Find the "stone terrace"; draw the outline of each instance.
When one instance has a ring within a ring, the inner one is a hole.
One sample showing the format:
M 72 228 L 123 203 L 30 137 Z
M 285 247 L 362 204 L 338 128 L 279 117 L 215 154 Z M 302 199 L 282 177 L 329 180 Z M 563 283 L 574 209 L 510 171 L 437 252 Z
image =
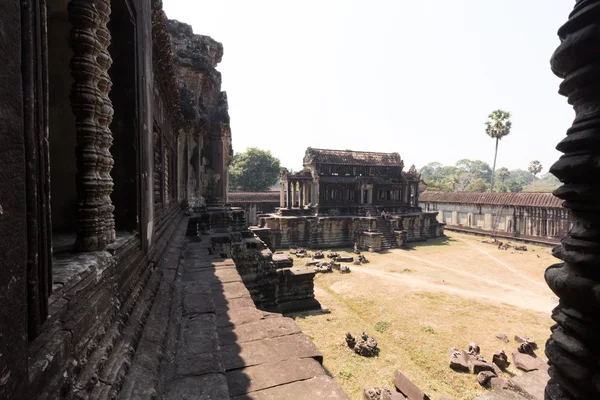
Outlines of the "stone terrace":
M 164 400 L 200 398 L 221 399 L 295 399 L 302 398 L 325 399 L 348 399 L 340 386 L 329 376 L 321 365 L 322 355 L 309 338 L 302 333 L 294 321 L 277 313 L 268 312 L 257 309 L 232 260 L 209 255 L 210 235 L 204 235 L 202 240 L 182 245 L 174 279 L 175 289 L 174 302 L 171 308 L 158 390 Z M 142 399 L 151 394 L 141 390 L 128 392 L 132 399 Z M 152 357 L 152 350 L 135 356 L 137 360 Z M 176 237 L 183 241 L 183 234 L 187 220 L 179 226 L 180 234 Z M 142 368 L 136 376 L 140 381 L 144 372 Z M 133 368 L 138 367 L 134 360 Z

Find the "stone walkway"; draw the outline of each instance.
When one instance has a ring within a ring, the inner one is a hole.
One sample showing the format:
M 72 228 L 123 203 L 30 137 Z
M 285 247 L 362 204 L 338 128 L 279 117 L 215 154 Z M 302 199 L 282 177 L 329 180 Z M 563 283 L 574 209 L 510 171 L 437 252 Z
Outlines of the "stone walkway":
M 199 399 L 278 399 L 348 399 L 340 387 L 325 371 L 321 364 L 322 356 L 310 339 L 302 333 L 294 321 L 277 313 L 266 312 L 257 309 L 232 260 L 209 255 L 210 238 L 207 234 L 200 242 L 190 242 L 186 247 L 175 278 L 175 291 L 174 300 L 178 306 L 172 308 L 171 325 L 167 334 L 165 357 L 167 361 L 161 369 L 162 383 L 160 391 L 164 400 Z

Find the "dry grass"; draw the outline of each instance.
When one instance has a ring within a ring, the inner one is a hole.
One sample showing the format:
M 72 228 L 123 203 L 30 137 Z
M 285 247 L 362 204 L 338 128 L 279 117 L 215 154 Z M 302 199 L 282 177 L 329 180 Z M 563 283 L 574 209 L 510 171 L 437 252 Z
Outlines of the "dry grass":
M 339 382 L 352 399 L 360 399 L 363 387 L 391 384 L 391 380 L 396 370 L 401 370 L 433 399 L 446 395 L 457 399 L 472 399 L 483 392 L 474 375 L 453 372 L 448 366 L 448 351 L 450 347 L 465 348 L 472 339 L 481 346 L 482 352 L 489 360 L 495 351 L 503 349 L 509 354 L 515 349 L 514 343 L 505 344 L 494 337 L 499 333 L 506 333 L 511 339 L 516 333 L 532 337 L 542 346 L 549 335 L 550 309 L 555 301 L 550 291 L 543 286 L 542 272 L 550 263 L 549 249 L 528 247 L 533 251 L 521 254 L 500 251 L 470 236 L 452 234 L 451 240 L 436 245 L 426 244 L 416 246 L 411 250 L 395 250 L 386 254 L 368 254 L 371 263 L 361 266 L 354 266 L 352 274 L 342 275 L 336 272 L 317 276 L 315 292 L 319 302 L 332 310 L 331 314 L 296 318 L 297 323 L 314 341 L 324 355 L 324 366 Z M 348 330 L 355 336 L 364 331 L 378 339 L 380 350 L 379 358 L 361 358 L 345 346 L 344 335 Z M 507 375 L 520 373 L 511 366 Z M 539 280 L 540 285 L 534 285 L 526 279 Z M 515 277 L 514 269 L 523 276 Z M 547 312 L 538 311 L 547 306 Z M 492 301 L 486 298 L 490 292 Z

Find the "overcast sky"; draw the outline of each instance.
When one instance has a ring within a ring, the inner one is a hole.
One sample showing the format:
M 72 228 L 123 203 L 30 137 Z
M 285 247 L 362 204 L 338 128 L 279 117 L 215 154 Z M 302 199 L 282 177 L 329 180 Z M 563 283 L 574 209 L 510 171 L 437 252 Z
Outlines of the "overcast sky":
M 192 24 L 195 33 L 211 36 L 224 45 L 224 58 L 218 68 L 223 75 L 223 88 L 228 94 L 234 150 L 239 153 L 252 146 L 270 150 L 287 168 L 300 169 L 306 147 L 392 152 L 399 152 L 407 165 L 416 164 L 418 168 L 434 160 L 449 165 L 463 158 L 480 159 L 493 164 L 494 141 L 485 135 L 484 123 L 490 111 L 499 108 L 512 113 L 513 128 L 511 134 L 500 142 L 497 167 L 526 168 L 533 159 L 541 160 L 545 173 L 560 154 L 554 148 L 572 122 L 574 111 L 557 92 L 560 80 L 551 73 L 548 60 L 559 43 L 555 32 L 566 21 L 575 1 L 555 0 L 302 0 L 164 0 L 164 8 L 169 17 Z

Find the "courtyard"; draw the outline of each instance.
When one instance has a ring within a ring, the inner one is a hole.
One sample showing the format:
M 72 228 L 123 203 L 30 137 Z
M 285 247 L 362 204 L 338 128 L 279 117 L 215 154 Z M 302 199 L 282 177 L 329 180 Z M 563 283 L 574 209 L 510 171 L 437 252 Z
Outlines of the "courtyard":
M 556 260 L 550 253 L 551 248 L 527 245 L 527 251 L 501 250 L 481 237 L 448 232 L 446 237 L 413 244 L 407 249 L 393 249 L 385 254 L 364 253 L 370 262 L 360 266 L 351 265 L 351 274 L 330 273 L 317 275 L 315 282 L 315 297 L 332 313 L 320 315 L 299 315 L 294 318 L 305 333 L 311 337 L 324 356 L 324 367 L 337 379 L 351 399 L 361 399 L 363 387 L 391 385 L 395 371 L 400 370 L 434 400 L 444 395 L 457 399 L 472 399 L 485 391 L 477 382 L 476 375 L 455 372 L 448 367 L 448 352 L 451 347 L 466 349 L 470 341 L 478 343 L 484 356 L 490 361 L 494 352 L 504 350 L 512 363 L 511 353 L 516 350 L 514 335 L 525 335 L 536 341 L 541 349 L 536 353 L 543 357 L 543 346 L 550 334 L 551 311 L 559 302 L 544 282 L 544 270 Z M 376 358 L 364 358 L 351 351 L 345 344 L 344 335 L 350 331 L 355 337 L 364 331 L 378 340 L 380 353 Z M 512 364 L 502 376 L 507 378 L 523 373 Z M 511 342 L 505 343 L 496 338 L 496 334 L 506 334 Z M 294 265 L 303 265 L 304 259 L 294 259 Z M 338 253 L 351 255 L 351 249 L 346 249 Z

